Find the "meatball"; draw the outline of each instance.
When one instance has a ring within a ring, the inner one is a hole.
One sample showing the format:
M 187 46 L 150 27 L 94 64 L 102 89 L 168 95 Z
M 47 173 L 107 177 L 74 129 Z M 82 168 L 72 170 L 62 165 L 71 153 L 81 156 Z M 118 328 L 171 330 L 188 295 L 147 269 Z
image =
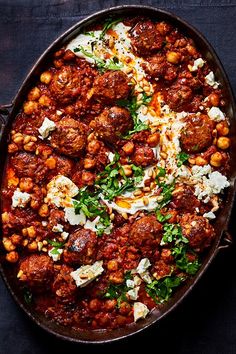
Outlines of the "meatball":
M 160 279 L 162 278 L 170 275 L 173 269 L 172 268 L 171 264 L 166 263 L 165 261 L 161 259 L 156 262 L 155 263 L 151 270 L 151 272 L 155 278 L 159 280 Z
M 170 108 L 177 111 L 181 111 L 184 110 L 184 106 L 187 104 L 190 104 L 193 97 L 193 93 L 191 88 L 187 86 L 180 83 L 178 83 L 168 88 L 164 94 L 166 103 L 170 106 Z
M 82 154 L 86 146 L 86 131 L 85 126 L 81 123 L 71 118 L 66 117 L 61 119 L 61 121 L 57 123 L 57 128 L 51 135 L 51 145 L 59 152 L 63 154 L 67 155 L 71 157 L 80 157 Z
M 160 233 L 162 229 L 162 225 L 157 221 L 156 216 L 152 215 L 148 216 L 144 216 L 139 219 L 134 221 L 133 225 L 131 226 L 130 235 L 130 242 L 136 246 L 143 246 L 151 242 L 152 244 L 152 241 L 160 238 Z
M 37 183 L 45 179 L 46 174 L 48 170 L 48 169 L 43 160 L 39 157 L 29 153 L 24 152 L 20 152 L 16 154 L 11 158 L 11 163 L 18 177 L 28 177 L 33 178 L 33 180 Z
M 212 121 L 205 115 L 193 115 L 189 117 L 186 126 L 182 129 L 180 138 L 182 149 L 189 153 L 197 153 L 203 151 L 211 145 L 213 139 L 212 135 L 213 125 Z
M 94 98 L 105 103 L 110 104 L 115 103 L 114 101 L 121 99 L 126 99 L 131 91 L 131 87 L 129 84 L 129 78 L 124 72 L 120 71 L 108 71 L 101 75 L 95 79 L 93 87 L 94 91 Z
M 156 26 L 153 22 L 149 21 L 141 21 L 143 22 L 138 22 L 131 31 L 130 35 L 131 37 L 131 42 L 133 50 L 135 53 L 141 56 L 147 56 L 152 54 L 156 52 L 163 47 L 164 39 L 163 37 L 158 30 Z
M 200 201 L 195 197 L 193 189 L 188 185 L 176 185 L 174 192 L 172 194 L 173 198 L 171 204 L 173 204 L 177 210 L 181 212 L 185 212 L 187 211 L 192 213 L 195 212 L 196 208 L 200 207 Z
M 68 66 L 64 66 L 60 69 L 59 69 L 53 77 L 49 87 L 51 92 L 55 98 L 56 99 L 62 103 L 65 104 L 70 102 L 77 97 L 81 92 L 81 82 L 80 71 L 76 67 Z
M 48 286 L 53 276 L 54 272 L 53 262 L 51 258 L 47 255 L 43 255 L 33 254 L 24 259 L 20 264 L 19 271 L 19 280 L 26 283 L 31 288 L 37 290 L 45 290 Z
M 82 265 L 87 264 L 91 264 L 95 261 L 97 240 L 96 233 L 86 229 L 76 229 L 70 236 L 68 241 L 65 246 L 65 249 L 63 255 L 65 263 L 70 264 L 78 264 Z
M 63 303 L 72 303 L 74 302 L 77 288 L 75 283 L 70 274 L 73 270 L 74 269 L 64 265 L 63 264 L 60 270 L 60 271 L 56 276 L 52 285 L 52 290 L 55 294 L 57 296 L 57 300 L 58 300 Z
M 56 161 L 56 169 L 52 171 L 57 173 L 56 174 L 56 175 L 60 174 L 66 176 L 70 176 L 73 170 L 73 161 L 68 158 L 62 156 L 54 155 L 52 156 L 55 157 Z
M 155 157 L 153 151 L 150 147 L 146 146 L 138 146 L 137 148 L 136 146 L 134 153 L 131 158 L 133 163 L 137 165 L 145 167 L 154 163 L 155 161 Z
M 51 209 L 50 212 L 50 214 L 48 218 L 48 229 L 50 230 L 54 229 L 52 228 L 58 224 L 64 225 L 65 222 L 64 211 L 57 209 Z
M 196 252 L 202 252 L 205 248 L 209 247 L 211 243 L 215 236 L 214 228 L 210 224 L 208 220 L 202 216 L 197 216 L 193 214 L 187 213 L 182 216 L 180 220 L 180 224 L 182 229 L 183 236 L 187 238 L 189 241 L 189 246 L 193 248 Z
M 128 131 L 133 128 L 133 123 L 132 119 L 128 110 L 121 107 L 116 106 L 106 109 L 94 120 L 90 122 L 90 127 L 95 130 L 98 136 L 106 142 L 112 143 L 116 143 L 120 136 L 124 135 Z
M 145 71 L 153 78 L 163 78 L 168 81 L 174 80 L 177 76 L 178 67 L 167 62 L 166 57 L 167 56 L 163 55 L 158 54 L 156 55 L 151 57 L 147 59 L 147 61 L 143 66 Z

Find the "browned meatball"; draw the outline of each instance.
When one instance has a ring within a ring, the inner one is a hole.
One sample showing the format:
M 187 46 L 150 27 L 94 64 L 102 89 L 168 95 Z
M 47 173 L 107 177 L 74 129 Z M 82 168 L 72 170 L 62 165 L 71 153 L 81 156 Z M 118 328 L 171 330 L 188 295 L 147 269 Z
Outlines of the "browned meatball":
M 30 287 L 36 290 L 45 290 L 48 286 L 53 276 L 54 272 L 53 262 L 51 258 L 47 255 L 43 255 L 33 254 L 24 259 L 20 264 L 19 271 L 20 273 L 19 280 L 26 283 Z
M 131 41 L 132 47 L 135 53 L 141 56 L 147 56 L 152 54 L 158 51 L 163 46 L 164 40 L 163 36 L 161 35 L 156 26 L 153 22 L 149 21 L 138 22 L 131 31 L 130 35 L 131 37 Z
M 20 177 L 31 177 L 36 183 L 41 181 L 45 179 L 46 175 L 46 173 L 48 169 L 43 160 L 39 157 L 35 155 L 29 153 L 23 152 L 22 152 L 15 154 L 11 159 L 11 163 L 16 172 L 17 176 Z
M 212 135 L 213 125 L 212 121 L 205 115 L 193 115 L 189 117 L 187 122 L 184 128 L 182 129 L 180 138 L 182 149 L 187 152 L 192 153 L 197 153 L 202 151 L 207 148 L 211 145 L 213 139 Z
M 174 192 L 172 194 L 172 200 L 171 204 L 173 204 L 175 208 L 176 209 L 181 212 L 185 212 L 187 211 L 192 213 L 195 212 L 195 209 L 200 206 L 200 201 L 194 196 L 194 192 L 192 188 L 188 185 L 183 184 L 181 185 L 176 185 Z
M 191 103 L 191 101 L 193 97 L 193 93 L 191 88 L 185 85 L 183 85 L 179 83 L 177 83 L 166 90 L 165 94 L 165 98 L 166 102 L 170 107 L 172 109 L 177 111 L 181 111 L 184 110 L 184 106 Z
M 73 270 L 73 268 L 71 268 L 66 265 L 62 265 L 60 271 L 56 276 L 52 285 L 52 290 L 55 294 L 57 296 L 57 300 L 64 303 L 70 303 L 74 302 L 77 288 L 75 283 L 70 274 Z
M 116 100 L 122 99 L 126 99 L 131 91 L 131 87 L 129 84 L 129 78 L 124 72 L 120 71 L 108 71 L 101 75 L 95 79 L 93 87 L 94 91 L 94 98 L 105 103 L 110 104 L 114 104 Z
M 70 236 L 68 241 L 65 246 L 65 249 L 63 255 L 65 263 L 70 264 L 81 264 L 79 265 L 87 264 L 91 264 L 95 261 L 96 251 L 97 238 L 96 233 L 86 229 L 76 229 Z
M 167 62 L 166 57 L 165 55 L 158 54 L 156 55 L 151 57 L 147 59 L 147 62 L 143 65 L 144 69 L 151 77 L 156 79 L 163 78 L 168 81 L 174 80 L 177 77 L 178 67 Z
M 85 126 L 81 123 L 71 118 L 66 117 L 61 119 L 61 121 L 57 123 L 57 128 L 51 135 L 51 145 L 58 151 L 63 154 L 73 157 L 80 157 L 82 154 L 86 146 L 86 131 Z
M 70 176 L 73 171 L 73 161 L 66 157 L 60 156 L 55 154 L 51 155 L 56 159 L 56 166 L 53 170 L 52 172 L 56 175 L 60 174 L 66 176 Z
M 135 148 L 135 151 L 132 157 L 131 158 L 134 164 L 145 167 L 154 163 L 155 161 L 155 157 L 153 151 L 150 147 L 146 146 L 139 146 Z
M 64 211 L 57 209 L 51 209 L 50 212 L 50 214 L 48 218 L 48 229 L 51 230 L 52 230 L 52 228 L 58 224 L 64 225 L 65 223 Z
M 132 119 L 128 110 L 121 107 L 116 106 L 106 109 L 94 120 L 90 122 L 90 127 L 95 130 L 98 136 L 105 141 L 110 143 L 114 143 L 123 135 L 133 127 L 133 123 Z
M 156 279 L 159 279 L 167 276 L 171 274 L 172 270 L 172 266 L 169 263 L 171 262 L 167 262 L 167 263 L 163 260 L 158 260 L 154 265 L 151 270 L 151 272 Z
M 81 92 L 81 82 L 80 71 L 76 67 L 68 66 L 64 66 L 60 69 L 59 69 L 53 77 L 49 87 L 50 87 L 50 90 L 55 98 L 56 99 L 62 103 L 68 103 L 72 100 L 76 98 Z
M 214 228 L 212 227 L 207 219 L 202 216 L 197 216 L 193 214 L 187 213 L 182 216 L 180 220 L 180 224 L 182 228 L 182 232 L 185 237 L 189 240 L 189 246 L 193 248 L 196 252 L 200 252 L 204 250 L 205 248 L 209 247 L 211 243 L 215 236 Z
M 130 235 L 130 242 L 137 246 L 143 246 L 151 242 L 156 239 L 160 239 L 160 233 L 162 229 L 162 225 L 157 221 L 156 216 L 152 215 L 148 216 L 144 216 L 139 219 L 134 221 L 133 225 L 131 226 Z

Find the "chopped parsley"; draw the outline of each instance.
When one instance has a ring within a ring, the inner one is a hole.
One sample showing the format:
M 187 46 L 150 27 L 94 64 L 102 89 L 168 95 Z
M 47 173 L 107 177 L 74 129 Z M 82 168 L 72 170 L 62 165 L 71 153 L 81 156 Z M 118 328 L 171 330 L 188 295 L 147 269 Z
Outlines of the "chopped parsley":
M 166 245 L 164 244 L 175 242 L 175 245 L 178 245 L 179 243 L 183 243 L 187 244 L 189 242 L 187 238 L 183 236 L 181 226 L 178 224 L 172 224 L 166 223 L 163 227 L 164 232 L 163 235 L 161 242 L 161 245 Z
M 185 279 L 185 277 L 175 276 L 169 276 L 167 277 L 159 280 L 155 280 L 151 283 L 146 286 L 146 291 L 150 297 L 152 297 L 154 301 L 158 304 L 165 302 L 169 299 L 172 294 L 174 288 L 177 288 Z
M 56 248 L 54 249 L 59 248 L 60 248 L 64 246 L 65 242 L 60 242 L 48 239 L 47 238 L 47 242 L 54 247 Z
M 184 152 L 181 152 L 176 156 L 177 160 L 177 167 L 180 167 L 187 162 L 190 156 L 190 155 Z
M 163 198 L 159 203 L 158 201 L 158 209 L 161 209 L 165 206 L 170 202 L 172 197 L 172 193 L 175 187 L 175 183 L 173 182 L 172 184 L 168 184 L 164 183 L 159 184 L 160 187 L 162 188 L 160 196 L 164 197 Z
M 157 210 L 156 213 L 157 220 L 162 223 L 163 223 L 168 220 L 173 216 L 170 214 L 163 215 L 160 211 L 161 210 Z

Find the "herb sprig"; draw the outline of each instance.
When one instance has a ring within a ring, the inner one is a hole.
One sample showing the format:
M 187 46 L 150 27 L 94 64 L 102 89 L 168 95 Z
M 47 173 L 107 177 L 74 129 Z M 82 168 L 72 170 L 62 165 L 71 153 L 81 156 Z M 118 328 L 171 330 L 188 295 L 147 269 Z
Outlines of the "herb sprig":
M 126 285 L 126 280 L 128 280 L 132 278 L 131 273 L 129 270 L 127 273 L 126 271 L 124 278 L 124 282 L 120 284 L 110 284 L 106 291 L 106 292 L 104 295 L 105 298 L 110 299 L 116 299 L 118 308 L 119 308 L 122 302 L 127 302 L 128 300 L 127 296 L 126 295 L 127 291 L 131 289 Z
M 182 276 L 169 276 L 165 278 L 160 280 L 155 280 L 151 283 L 146 286 L 146 291 L 150 297 L 152 297 L 157 304 L 159 304 L 165 302 L 169 299 L 172 294 L 174 289 L 178 287 L 186 278 Z

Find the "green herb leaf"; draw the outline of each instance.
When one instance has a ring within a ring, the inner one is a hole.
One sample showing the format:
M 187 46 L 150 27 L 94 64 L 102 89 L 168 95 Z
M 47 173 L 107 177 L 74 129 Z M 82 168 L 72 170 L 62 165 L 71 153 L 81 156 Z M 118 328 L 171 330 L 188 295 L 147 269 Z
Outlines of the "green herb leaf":
M 115 20 L 111 18 L 109 18 L 105 23 L 102 31 L 99 38 L 100 40 L 103 39 L 107 31 L 117 24 L 122 21 L 122 18 L 117 19 Z
M 176 257 L 176 266 L 181 270 L 185 272 L 190 275 L 194 275 L 199 269 L 201 264 L 200 264 L 198 259 L 196 259 L 193 261 L 189 261 L 188 257 L 187 256 L 187 248 L 185 247 L 183 247 L 180 254 L 177 256 Z
M 185 279 L 185 277 L 170 276 L 160 280 L 155 280 L 151 283 L 146 286 L 146 291 L 148 295 L 152 297 L 157 304 L 159 304 L 167 301 L 170 297 L 172 293 L 174 288 L 178 287 Z
M 176 156 L 177 160 L 177 167 L 181 167 L 183 164 L 187 162 L 190 156 L 190 155 L 184 152 L 181 152 Z
M 121 284 L 110 284 L 105 293 L 104 297 L 110 299 L 116 299 L 117 301 L 117 305 L 119 308 L 122 302 L 127 302 L 128 300 L 126 294 L 129 289 L 126 284 L 126 280 L 130 279 L 132 278 L 131 273 L 130 271 L 129 271 L 125 273 L 124 282 Z
M 166 223 L 163 227 L 164 232 L 163 235 L 161 242 L 161 245 L 166 245 L 164 244 L 175 242 L 175 245 L 177 245 L 181 243 L 185 243 L 185 244 L 189 243 L 189 242 L 187 238 L 183 236 L 181 226 L 178 224 L 170 224 Z
M 160 186 L 162 189 L 161 194 L 159 194 L 163 197 L 162 201 L 158 202 L 158 209 L 162 209 L 165 206 L 170 202 L 172 197 L 172 193 L 175 187 L 175 183 L 174 182 L 171 184 L 161 183 Z
M 159 171 L 156 177 L 157 184 L 159 179 L 161 177 L 165 177 L 166 173 L 166 172 L 165 168 L 159 167 L 158 166 L 158 171 Z
M 163 215 L 160 211 L 161 210 L 157 210 L 156 213 L 157 220 L 162 223 L 168 220 L 173 216 L 170 214 Z
M 60 248 L 64 246 L 65 242 L 61 242 L 55 241 L 48 239 L 47 238 L 47 242 L 51 245 L 56 248 Z

